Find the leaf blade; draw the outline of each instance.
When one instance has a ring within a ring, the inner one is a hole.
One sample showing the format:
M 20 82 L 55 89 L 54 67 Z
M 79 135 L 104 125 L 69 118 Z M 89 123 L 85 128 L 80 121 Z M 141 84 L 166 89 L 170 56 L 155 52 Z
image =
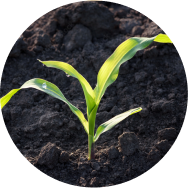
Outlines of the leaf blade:
M 7 92 L 7 95 L 4 96 L 0 99 L 1 109 L 5 106 L 14 94 L 18 92 L 17 91 L 21 90 L 19 89 L 15 89 L 11 90 L 8 94 Z
M 85 130 L 87 133 L 88 135 L 89 130 L 88 123 L 84 116 L 82 112 L 68 101 L 56 85 L 52 84 L 52 83 L 42 79 L 36 78 L 29 80 L 22 85 L 19 89 L 15 89 L 11 90 L 8 94 L 1 98 L 1 110 L 5 105 L 11 98 L 15 93 L 21 89 L 32 88 L 34 88 L 44 92 L 66 103 L 74 114 L 77 116 L 83 125 Z M 46 85 L 43 85 L 44 84 Z
M 62 62 L 58 61 L 44 61 L 38 60 L 42 63 L 48 67 L 56 68 L 62 70 L 67 74 L 78 79 L 83 89 L 87 105 L 87 109 L 88 115 L 89 115 L 96 104 L 95 103 L 95 94 L 92 88 L 85 78 L 79 73 L 70 65 L 67 63 Z
M 134 37 L 127 40 L 119 45 L 111 56 L 104 63 L 99 71 L 97 78 L 97 84 L 94 90 L 96 103 L 99 104 L 100 101 L 105 91 L 109 85 L 110 85 L 117 79 L 119 71 L 119 66 L 120 68 L 121 64 L 130 59 L 135 55 L 138 50 L 141 50 L 145 48 L 150 45 L 152 41 L 160 42 L 165 43 L 172 43 L 168 36 L 166 35 L 160 34 L 156 36 L 151 38 L 141 37 L 143 38 L 138 37 Z
M 156 38 L 154 40 L 155 42 L 166 43 L 188 43 L 188 35 L 172 35 L 162 34 L 158 34 Z
M 115 126 L 117 124 L 122 121 L 129 116 L 142 110 L 142 108 L 141 107 L 137 107 L 139 108 L 132 109 L 116 116 L 104 123 L 99 126 L 94 137 L 94 142 L 96 142 L 100 135 L 105 132 L 109 130 Z

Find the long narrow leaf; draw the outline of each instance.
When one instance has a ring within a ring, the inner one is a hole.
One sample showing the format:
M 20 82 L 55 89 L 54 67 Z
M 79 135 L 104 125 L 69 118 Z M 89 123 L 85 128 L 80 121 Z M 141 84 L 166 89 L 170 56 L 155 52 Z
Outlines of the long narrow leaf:
M 67 63 L 56 61 L 39 61 L 44 64 L 48 67 L 51 67 L 56 68 L 62 70 L 67 74 L 78 79 L 82 87 L 84 92 L 87 105 L 87 109 L 88 115 L 90 114 L 95 105 L 95 95 L 93 90 L 90 85 L 84 77 L 79 73 L 70 65 Z
M 1 110 L 11 98 L 16 92 L 17 94 L 17 91 L 21 90 L 19 89 L 14 89 L 12 90 L 6 95 L 0 99 L 1 106 Z
M 100 135 L 105 132 L 109 130 L 115 126 L 117 124 L 129 116 L 142 110 L 142 108 L 140 107 L 138 108 L 132 109 L 116 116 L 108 121 L 99 126 L 94 137 L 94 142 L 96 142 Z
M 172 35 L 162 34 L 158 34 L 154 40 L 155 42 L 166 43 L 188 43 L 188 35 Z
M 184 36 L 178 35 L 170 35 L 160 34 L 156 36 L 151 38 L 143 37 L 134 37 L 130 38 L 124 42 L 119 45 L 114 52 L 104 63 L 100 69 L 98 74 L 97 77 L 97 84 L 94 90 L 96 96 L 95 100 L 98 105 L 100 101 L 105 92 L 106 88 L 116 80 L 118 76 L 119 70 L 120 65 L 130 59 L 135 55 L 138 50 L 142 50 L 148 46 L 154 41 L 156 42 L 167 43 L 188 43 L 188 35 L 182 35 Z
M 34 88 L 44 92 L 60 100 L 65 102 L 70 108 L 73 113 L 77 116 L 83 125 L 86 132 L 89 133 L 89 128 L 88 123 L 84 116 L 82 112 L 68 101 L 62 93 L 57 86 L 45 80 L 37 78 L 34 78 L 24 83 L 19 89 L 15 89 L 11 90 L 8 94 L 1 98 L 0 102 L 1 104 L 1 110 L 5 105 L 11 98 L 15 93 L 21 89 L 30 88 Z
M 145 48 L 153 41 L 155 37 L 151 38 L 147 38 L 143 37 L 142 38 L 132 37 L 134 38 L 129 38 L 129 39 L 122 43 L 117 47 L 115 51 L 105 62 L 100 69 L 98 74 L 97 77 L 97 84 L 94 90 L 96 96 L 95 100 L 98 105 L 100 101 L 105 92 L 106 88 L 116 80 L 118 76 L 119 70 L 120 65 L 126 61 L 132 58 L 138 50 L 141 50 Z

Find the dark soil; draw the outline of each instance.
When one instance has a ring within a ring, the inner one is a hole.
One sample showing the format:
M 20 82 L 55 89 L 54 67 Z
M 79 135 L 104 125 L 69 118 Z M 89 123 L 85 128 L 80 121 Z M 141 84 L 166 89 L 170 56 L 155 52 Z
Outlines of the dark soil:
M 153 42 L 147 49 L 140 51 L 130 60 L 121 66 L 118 78 L 107 90 L 101 101 L 96 120 L 96 128 L 102 123 L 119 114 L 132 108 L 141 106 L 143 109 L 140 113 L 132 115 L 109 131 L 103 134 L 95 144 L 95 160 L 87 161 L 87 135 L 78 119 L 63 102 L 37 90 L 27 89 L 19 91 L 2 110 L 5 123 L 12 140 L 23 155 L 37 168 L 48 175 L 60 181 L 74 185 L 85 186 L 95 186 L 99 187 L 113 185 L 128 181 L 144 173 L 156 164 L 167 152 L 171 148 L 179 133 L 183 123 L 187 105 L 187 86 L 186 77 L 182 62 L 173 44 L 161 44 Z M 24 31 L 11 50 L 4 68 L 1 85 L 1 97 L 8 93 L 11 89 L 19 88 L 26 81 L 33 78 L 40 78 L 45 79 L 57 85 L 69 101 L 76 106 L 86 115 L 86 107 L 84 95 L 78 80 L 72 77 L 67 77 L 65 73 L 59 70 L 43 66 L 37 59 L 62 61 L 70 64 L 82 74 L 94 89 L 97 79 L 97 73 L 104 62 L 120 43 L 133 36 L 150 37 L 164 32 L 152 21 L 138 12 L 127 7 L 107 2 L 80 2 L 55 9 L 40 18 Z

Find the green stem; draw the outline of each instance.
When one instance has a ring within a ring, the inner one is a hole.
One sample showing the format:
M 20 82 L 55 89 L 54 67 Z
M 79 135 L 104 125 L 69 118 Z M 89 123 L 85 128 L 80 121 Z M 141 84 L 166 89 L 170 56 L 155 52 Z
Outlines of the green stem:
M 88 160 L 94 159 L 95 158 L 94 147 L 94 136 L 90 135 L 88 135 Z
M 93 141 L 91 148 L 91 159 L 95 159 L 95 154 L 94 147 L 94 143 Z

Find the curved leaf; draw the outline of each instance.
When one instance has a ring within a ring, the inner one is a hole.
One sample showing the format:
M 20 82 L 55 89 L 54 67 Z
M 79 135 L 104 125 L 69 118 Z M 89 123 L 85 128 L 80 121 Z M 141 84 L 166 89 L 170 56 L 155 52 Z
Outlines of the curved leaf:
M 11 98 L 16 92 L 17 94 L 17 91 L 21 90 L 19 89 L 14 89 L 12 90 L 6 95 L 0 99 L 1 109 L 2 109 Z
M 62 70 L 67 74 L 78 79 L 82 87 L 84 92 L 87 105 L 87 109 L 88 115 L 90 114 L 95 105 L 95 95 L 93 90 L 90 85 L 84 77 L 79 73 L 70 65 L 67 63 L 56 61 L 44 61 L 38 60 L 42 63 L 48 67 L 51 67 L 56 68 Z
M 95 101 L 97 105 L 99 104 L 101 99 L 105 92 L 106 88 L 116 80 L 118 76 L 119 72 L 119 68 L 121 64 L 127 61 L 133 57 L 136 53 L 138 50 L 142 50 L 150 45 L 153 41 L 157 42 L 166 43 L 188 43 L 188 35 L 170 35 L 160 34 L 158 35 L 150 38 L 144 37 L 134 37 L 130 38 L 124 42 L 119 45 L 114 52 L 104 63 L 100 69 L 98 74 L 97 77 L 97 84 L 94 90 L 95 94 Z
M 108 121 L 99 126 L 94 137 L 94 142 L 96 142 L 100 135 L 105 132 L 109 130 L 115 126 L 117 124 L 129 116 L 142 110 L 142 108 L 140 107 L 138 108 L 132 109 L 121 114 L 116 116 Z
M 89 128 L 88 123 L 84 116 L 82 112 L 68 101 L 56 85 L 52 84 L 52 83 L 42 79 L 36 78 L 34 78 L 24 83 L 19 89 L 15 89 L 11 90 L 8 94 L 1 98 L 0 102 L 1 104 L 1 110 L 5 105 L 11 98 L 15 93 L 21 89 L 30 88 L 34 88 L 44 92 L 58 99 L 63 101 L 69 106 L 71 110 L 79 119 L 83 125 L 86 132 L 89 133 Z
M 119 45 L 115 51 L 104 63 L 99 71 L 97 78 L 97 84 L 94 90 L 95 94 L 95 98 L 97 105 L 98 105 L 107 87 L 111 84 L 117 79 L 119 71 L 119 68 L 121 64 L 130 59 L 135 55 L 138 50 L 141 50 L 145 48 L 150 45 L 152 41 L 160 42 L 165 43 L 172 43 L 172 42 L 167 35 L 163 34 L 160 34 L 156 36 L 151 38 L 141 37 L 143 38 L 137 37 L 129 38 L 129 39 Z
M 166 43 L 188 43 L 188 35 L 172 35 L 162 34 L 158 34 L 154 40 L 155 42 Z

